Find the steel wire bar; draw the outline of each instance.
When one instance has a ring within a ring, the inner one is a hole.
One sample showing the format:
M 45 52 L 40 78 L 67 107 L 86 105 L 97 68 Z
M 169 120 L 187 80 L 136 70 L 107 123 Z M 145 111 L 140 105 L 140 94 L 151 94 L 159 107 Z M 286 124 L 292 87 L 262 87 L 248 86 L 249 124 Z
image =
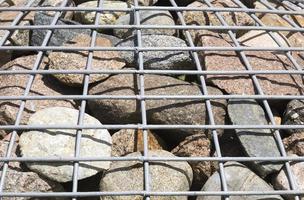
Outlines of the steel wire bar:
M 97 7 L 67 7 L 68 0 L 63 0 L 59 7 L 36 7 L 32 6 L 35 0 L 29 0 L 26 5 L 9 7 L 0 7 L 0 12 L 20 12 L 10 25 L 0 25 L 0 30 L 7 31 L 0 40 L 0 51 L 13 51 L 17 52 L 32 51 L 37 54 L 33 67 L 29 70 L 0 70 L 0 76 L 13 75 L 29 75 L 22 95 L 0 95 L 0 101 L 9 101 L 18 100 L 20 103 L 14 123 L 9 125 L 0 125 L 0 130 L 11 131 L 11 135 L 5 156 L 0 158 L 1 171 L 0 184 L 0 199 L 8 197 L 69 197 L 75 200 L 85 197 L 118 196 L 132 196 L 137 195 L 149 200 L 157 196 L 216 196 L 229 200 L 235 196 L 270 195 L 293 195 L 294 199 L 299 200 L 304 193 L 297 185 L 290 163 L 295 162 L 304 162 L 304 156 L 295 157 L 287 155 L 280 133 L 283 130 L 294 129 L 299 130 L 304 128 L 304 124 L 292 125 L 276 124 L 273 113 L 269 104 L 270 100 L 304 100 L 304 95 L 267 95 L 263 90 L 258 75 L 304 75 L 303 67 L 294 56 L 295 52 L 304 52 L 304 47 L 284 46 L 275 33 L 280 32 L 287 32 L 304 34 L 304 28 L 294 22 L 289 16 L 304 16 L 304 5 L 301 0 L 277 0 L 289 9 L 283 10 L 273 7 L 268 0 L 259 0 L 267 9 L 256 9 L 245 6 L 241 0 L 232 0 L 238 7 L 226 8 L 215 7 L 210 0 L 202 0 L 208 7 L 200 8 L 178 6 L 175 0 L 168 0 L 172 6 L 139 6 L 139 0 L 134 0 L 131 7 L 123 9 L 118 8 L 112 9 L 104 8 L 104 0 L 97 0 Z M 220 177 L 221 191 L 153 191 L 152 182 L 150 171 L 152 162 L 164 161 L 177 162 L 181 161 L 194 162 L 205 161 L 218 163 L 218 172 Z M 10 162 L 72 163 L 73 168 L 71 192 L 9 192 L 3 191 Z M 94 191 L 79 192 L 79 163 L 86 161 L 138 161 L 142 163 L 144 185 L 141 191 L 122 191 L 116 192 Z M 236 191 L 228 189 L 227 176 L 224 163 L 230 161 L 242 162 L 269 161 L 283 164 L 286 171 L 290 189 L 269 191 Z M 177 130 L 179 129 L 195 129 L 211 131 L 212 142 L 216 153 L 214 157 L 201 156 L 185 157 L 154 157 L 149 155 L 149 130 Z M 142 156 L 132 157 L 104 157 L 100 156 L 86 157 L 81 156 L 80 151 L 82 131 L 89 129 L 106 129 L 110 130 L 125 129 L 133 129 L 142 130 L 143 144 Z M 42 157 L 12 157 L 13 149 L 19 131 L 38 130 L 53 130 L 51 129 L 74 130 L 76 134 L 75 141 L 74 156 Z M 271 130 L 278 146 L 281 155 L 277 157 L 242 157 L 223 156 L 218 130 L 233 130 L 237 129 L 266 129 Z M 146 100 L 199 100 L 205 103 L 208 123 L 204 124 L 149 124 L 147 118 Z M 78 119 L 76 125 L 21 125 L 21 119 L 24 114 L 26 101 L 42 101 L 45 100 L 80 100 Z M 140 120 L 133 124 L 118 124 L 84 125 L 84 119 L 88 100 L 108 100 L 106 99 L 131 100 L 139 101 L 140 113 Z M 261 100 L 266 115 L 271 123 L 264 125 L 245 125 L 215 124 L 214 109 L 210 101 L 215 100 L 246 99 Z M 150 74 L 163 75 L 182 75 L 197 76 L 202 95 L 146 95 L 145 76 Z M 83 84 L 81 94 L 77 95 L 58 95 L 32 96 L 30 92 L 36 75 L 53 75 L 55 74 L 74 74 L 83 75 Z M 135 74 L 138 82 L 138 92 L 134 95 L 89 95 L 90 76 L 95 74 L 107 74 L 112 75 Z M 184 51 L 190 53 L 195 70 L 157 70 L 145 69 L 144 62 L 144 53 L 152 51 Z M 208 93 L 206 75 L 237 76 L 249 76 L 256 93 L 237 95 L 232 94 L 214 95 Z M 39 69 L 43 58 L 49 51 L 58 52 L 71 52 L 84 51 L 88 52 L 83 70 L 47 70 Z M 127 51 L 134 52 L 136 60 L 136 69 L 108 70 L 97 70 L 92 68 L 93 56 L 96 51 Z M 244 66 L 244 70 L 240 71 L 236 70 L 232 71 L 227 70 L 213 71 L 204 69 L 201 64 L 199 52 L 217 51 L 221 52 L 232 51 L 237 53 Z M 143 31 L 148 29 L 173 29 L 184 33 L 187 47 L 143 47 Z M 294 67 L 290 70 L 253 70 L 247 55 L 249 51 L 270 51 L 279 53 L 287 58 Z M 134 47 L 96 47 L 97 29 L 126 29 L 135 31 Z M 87 29 L 91 31 L 89 46 L 81 47 L 52 46 L 48 45 L 54 31 L 59 30 L 71 30 L 73 29 Z M 233 44 L 231 47 L 215 46 L 196 46 L 190 34 L 190 30 L 200 30 L 221 31 L 228 35 Z M 240 30 L 248 31 L 252 30 L 265 31 L 279 47 L 254 47 L 242 46 L 236 37 L 235 32 Z M 5 45 L 14 32 L 20 30 L 47 30 L 42 43 L 38 46 L 9 46 Z M 180 24 L 176 25 L 145 25 L 141 23 L 140 11 L 151 11 L 170 11 L 176 14 Z M 94 24 L 81 25 L 58 25 L 61 16 L 64 11 L 95 11 Z M 183 11 L 192 11 L 213 13 L 221 25 L 187 25 L 183 16 Z M 129 25 L 101 25 L 98 20 L 101 14 L 108 11 L 123 12 L 128 13 L 134 17 L 134 23 Z M 47 25 L 20 25 L 23 17 L 33 11 L 55 11 L 51 24 Z M 247 13 L 256 24 L 251 26 L 229 25 L 223 16 L 223 12 L 240 13 Z M 290 26 L 266 26 L 256 14 L 276 14 L 286 21 Z M 6 1 L 0 0 L 0 4 Z

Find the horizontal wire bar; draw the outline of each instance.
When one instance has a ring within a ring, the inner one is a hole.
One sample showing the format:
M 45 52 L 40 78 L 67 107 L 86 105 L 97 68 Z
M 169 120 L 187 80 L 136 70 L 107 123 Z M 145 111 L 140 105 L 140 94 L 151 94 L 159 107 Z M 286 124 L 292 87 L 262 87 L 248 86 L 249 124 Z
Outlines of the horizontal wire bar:
M 151 191 L 147 192 L 141 191 L 120 191 L 102 192 L 98 191 L 94 192 L 50 192 L 43 193 L 35 192 L 24 192 L 20 193 L 16 192 L 4 192 L 0 194 L 0 196 L 5 197 L 13 197 L 11 196 L 20 197 L 78 197 L 101 196 L 131 196 L 135 195 L 146 196 L 223 196 L 227 195 L 231 196 L 250 195 L 304 195 L 304 190 L 272 190 L 270 191 L 179 191 L 172 192 L 168 191 L 164 192 Z
M 135 29 L 133 30 L 140 29 L 167 29 L 190 30 L 243 30 L 256 30 L 275 31 L 279 31 L 300 32 L 304 32 L 304 28 L 290 27 L 264 26 L 213 26 L 203 25 L 199 26 L 187 25 L 34 25 L 12 26 L 2 25 L 4 26 L 0 26 L 0 30 L 37 30 L 41 29 L 42 30 L 46 29 L 50 30 L 57 29 Z
M 142 96 L 138 95 L 73 95 L 41 96 L 0 96 L 0 101 L 17 100 L 108 100 L 112 99 L 119 100 L 195 100 L 218 99 L 247 99 L 266 100 L 264 99 L 273 100 L 290 100 L 294 99 L 303 100 L 304 96 L 302 95 L 245 95 L 146 95 Z
M 168 161 L 172 162 L 189 161 L 219 161 L 224 162 L 228 161 L 245 162 L 261 161 L 282 162 L 290 161 L 291 162 L 304 162 L 304 156 L 294 157 L 283 157 L 285 156 L 279 157 L 202 157 L 146 157 L 142 156 L 136 157 L 101 157 L 94 156 L 96 157 L 8 157 L 10 158 L 4 157 L 0 157 L 0 162 L 81 162 L 96 161 L 94 162 L 101 161 L 134 161 L 147 162 Z
M 303 11 L 281 10 L 277 10 L 257 9 L 249 9 L 229 7 L 230 8 L 222 8 L 220 7 L 212 8 L 182 7 L 177 7 L 179 8 L 163 6 L 162 7 L 150 6 L 149 7 L 145 6 L 140 6 L 138 7 L 134 6 L 131 8 L 108 8 L 86 7 L 66 7 L 62 8 L 58 7 L 47 7 L 49 6 L 43 7 L 17 7 L 11 6 L 13 7 L 0 7 L 0 12 L 7 11 L 85 11 L 89 12 L 89 11 L 93 12 L 96 11 L 100 12 L 104 11 L 121 12 L 130 12 L 143 10 L 164 11 L 162 10 L 168 11 L 191 11 L 214 12 L 234 12 L 257 13 L 265 13 L 269 14 L 288 15 L 304 15 Z
M 249 47 L 245 46 L 239 47 L 216 47 L 212 46 L 198 47 L 139 47 L 84 47 L 78 47 L 56 46 L 47 46 L 43 47 L 39 46 L 0 46 L 0 51 L 14 50 L 37 51 L 50 51 L 50 50 L 63 52 L 64 51 L 275 51 L 279 52 L 290 51 L 304 51 L 304 47 Z
M 254 74 L 277 75 L 283 74 L 296 75 L 303 75 L 304 71 L 294 70 L 255 70 L 247 71 L 234 70 L 228 71 L 224 70 L 220 71 L 211 71 L 213 70 L 207 71 L 185 70 L 130 70 L 126 69 L 120 70 L 53 70 L 47 69 L 49 70 L 13 70 L 15 71 L 9 70 L 0 70 L 0 75 L 22 75 L 39 74 L 43 75 L 56 74 L 79 74 L 83 75 L 88 74 L 116 74 L 114 75 L 121 74 L 155 74 L 166 75 L 170 74 L 177 75 L 221 75 L 225 76 L 234 75 L 250 75 Z M 100 68 L 97 65 L 96 68 Z
M 127 125 L 118 124 L 104 125 L 106 124 L 98 125 L 70 125 L 65 125 L 1 125 L 0 130 L 36 130 L 59 129 L 113 129 L 165 129 L 169 130 L 174 129 L 204 129 L 208 130 L 213 129 L 265 129 L 304 129 L 304 125 L 191 125 L 169 124 L 171 125 L 155 124 L 151 125 L 151 124 L 146 125 L 138 124 L 125 124 Z

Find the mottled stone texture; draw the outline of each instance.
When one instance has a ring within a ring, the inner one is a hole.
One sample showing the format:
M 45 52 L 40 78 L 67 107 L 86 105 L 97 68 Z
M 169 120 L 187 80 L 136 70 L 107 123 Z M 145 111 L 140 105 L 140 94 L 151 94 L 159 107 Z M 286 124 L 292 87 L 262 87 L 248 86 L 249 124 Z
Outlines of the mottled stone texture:
M 302 100 L 291 100 L 287 105 L 284 115 L 283 119 L 283 123 L 286 125 L 302 125 L 304 122 L 304 101 Z M 297 132 L 303 132 L 304 130 L 302 129 L 287 129 L 286 131 L 290 133 L 291 134 Z
M 294 133 L 288 137 L 283 139 L 283 141 L 285 148 L 287 152 L 287 153 L 291 154 L 295 154 L 299 156 L 304 156 L 304 132 L 297 132 L 295 133 Z

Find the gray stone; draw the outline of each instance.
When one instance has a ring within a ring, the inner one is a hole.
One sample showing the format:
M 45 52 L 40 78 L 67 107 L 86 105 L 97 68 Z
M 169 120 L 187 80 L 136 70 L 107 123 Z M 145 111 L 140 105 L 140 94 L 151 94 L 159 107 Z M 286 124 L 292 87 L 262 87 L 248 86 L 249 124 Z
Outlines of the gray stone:
M 49 130 L 42 131 L 35 130 L 21 133 L 19 144 L 22 156 L 25 157 L 73 157 L 75 153 L 76 130 L 70 129 L 51 129 Z M 83 129 L 80 147 L 80 157 L 89 157 L 96 156 L 107 157 L 111 155 L 111 137 L 108 131 L 104 129 Z M 30 117 L 28 125 L 40 125 L 44 126 L 55 125 L 77 125 L 77 123 L 79 112 L 78 110 L 62 107 L 53 107 L 38 111 Z M 26 164 L 30 169 L 54 181 L 63 182 L 72 181 L 73 177 L 73 163 L 69 162 L 55 162 L 49 163 L 37 162 L 27 163 Z M 101 171 L 108 169 L 110 165 L 110 161 L 98 161 L 96 162 L 89 161 L 79 163 L 78 179 L 83 179 L 96 174 Z M 97 126 L 102 124 L 96 119 L 85 113 L 83 124 Z
M 60 46 L 66 42 L 73 39 L 74 38 L 78 35 L 81 34 L 85 34 L 90 35 L 91 31 L 87 29 L 58 29 L 54 30 L 51 38 L 49 43 L 47 44 L 50 46 Z M 32 46 L 41 46 L 42 43 L 47 32 L 47 30 L 39 29 L 37 30 L 33 30 L 32 36 L 30 42 Z M 41 12 L 37 12 L 35 15 L 34 20 L 34 25 L 50 25 L 53 19 L 53 17 L 45 14 Z M 101 35 L 100 33 L 96 35 L 99 37 L 103 37 L 108 39 L 114 44 L 118 43 L 121 40 L 116 37 L 110 35 L 102 34 Z M 62 19 L 57 21 L 57 25 L 81 25 L 78 23 L 70 20 L 66 20 Z
M 304 101 L 302 100 L 291 100 L 287 105 L 283 118 L 283 124 L 288 125 L 300 125 L 304 124 Z M 286 131 L 290 133 L 290 134 L 298 132 L 304 132 L 304 129 L 286 129 Z
M 144 6 L 151 6 L 157 3 L 159 1 L 157 0 L 138 0 L 138 4 Z M 134 0 L 127 0 L 127 2 L 133 5 L 134 5 Z
M 140 24 L 143 25 L 165 25 L 174 26 L 175 24 L 174 20 L 172 16 L 169 11 L 150 11 L 146 10 L 144 11 L 139 11 L 140 19 L 141 19 Z M 142 34 L 149 34 L 168 35 L 173 35 L 176 33 L 175 29 L 141 29 Z M 135 24 L 134 19 L 134 15 L 135 14 L 131 13 L 130 14 L 124 15 L 118 18 L 117 22 L 116 20 L 116 25 L 133 25 Z M 120 38 L 126 38 L 132 35 L 134 35 L 135 31 L 136 30 L 130 29 L 114 29 L 114 35 Z
M 126 14 L 126 12 L 115 12 L 108 11 L 100 13 L 99 22 L 99 24 L 102 25 L 115 24 L 116 20 L 121 16 Z M 95 20 L 95 16 L 96 12 L 92 11 L 75 11 L 75 20 L 81 23 L 86 24 L 94 24 Z M 128 8 L 128 4 L 125 2 L 121 1 L 117 1 L 105 0 L 103 3 L 103 8 L 108 9 L 124 9 Z M 97 1 L 89 1 L 76 6 L 79 8 L 93 7 L 97 7 Z M 100 28 L 99 31 L 101 31 Z
M 80 92 L 72 88 L 68 88 L 61 85 L 55 79 L 50 76 L 46 75 L 36 75 L 30 90 L 29 96 L 56 96 L 77 94 Z M 23 96 L 26 85 L 29 79 L 29 76 L 24 74 L 9 74 L 11 75 L 0 76 L 1 87 L 0 90 L 0 96 Z M 26 102 L 24 111 L 22 113 L 20 124 L 26 124 L 30 115 L 34 113 L 38 110 L 48 107 L 59 106 L 69 107 L 72 108 L 76 107 L 76 103 L 72 100 L 27 100 Z M 20 105 L 20 101 L 9 100 L 1 101 L 0 108 L 0 125 L 11 125 L 15 123 L 15 122 Z M 35 54 L 31 56 L 26 56 L 18 58 L 12 61 L 1 67 L 1 70 L 13 71 L 24 70 L 29 70 L 33 68 L 36 58 Z M 45 69 L 46 65 L 46 59 L 43 59 L 39 69 Z M 1 130 L 0 135 L 3 136 L 7 133 L 3 130 Z
M 227 183 L 228 191 L 259 191 L 257 192 L 266 191 L 274 191 L 274 189 L 266 182 L 250 170 L 245 166 L 239 163 L 235 162 L 227 162 L 224 166 L 225 175 Z M 222 191 L 221 186 L 221 179 L 218 171 L 210 177 L 202 189 L 202 191 Z M 282 196 L 276 195 L 260 195 L 236 196 L 234 195 L 229 197 L 232 200 L 283 200 Z M 199 200 L 220 200 L 223 199 L 219 196 L 201 196 L 196 199 Z
M 144 69 L 161 69 L 165 70 L 170 69 L 184 70 L 191 69 L 195 69 L 195 65 L 193 64 L 190 56 L 187 51 L 145 51 L 143 53 Z M 143 35 L 142 38 L 142 46 L 145 47 L 188 47 L 185 41 L 176 37 L 172 36 L 160 35 Z M 135 61 L 135 53 L 131 51 L 122 51 L 120 53 L 122 58 L 126 61 L 129 66 L 136 66 L 137 58 Z M 126 39 L 117 44 L 118 47 L 133 47 L 136 40 L 136 38 L 133 37 Z
M 3 192 L 25 193 L 34 192 L 48 193 L 55 192 L 65 192 L 63 187 L 58 183 L 44 178 L 33 172 L 31 172 L 21 171 L 20 169 L 16 169 L 8 168 L 7 172 L 5 177 L 6 177 L 3 189 Z M 69 198 L 55 197 L 36 198 L 30 197 L 4 197 L 3 200 L 53 200 L 51 199 L 60 200 L 66 200 Z M 2 172 L 3 171 L 0 171 L 0 176 Z
M 190 188 L 192 180 L 192 170 L 190 166 L 187 162 L 181 161 L 177 162 L 161 161 L 154 162 L 152 161 L 149 166 L 149 171 L 151 182 L 150 181 L 151 191 L 156 191 L 160 192 L 165 191 L 188 191 Z M 144 186 L 143 173 L 143 167 L 142 162 L 138 161 L 117 161 L 112 163 L 111 167 L 105 174 L 101 181 L 100 186 L 100 191 L 113 191 L 117 192 L 124 191 L 142 191 Z M 140 200 L 144 198 L 141 196 L 114 196 L 110 197 L 104 196 L 100 198 L 103 200 L 135 200 L 133 199 Z M 153 151 L 149 151 L 149 156 L 154 157 L 174 157 L 174 155 L 169 152 L 161 150 L 157 150 Z M 156 197 L 151 197 L 151 200 L 186 200 L 188 197 L 174 196 L 160 196 Z M 126 157 L 138 157 L 143 155 L 139 152 L 136 152 L 127 155 Z
M 201 125 L 210 123 L 206 113 L 205 102 L 202 100 L 183 100 L 161 99 L 159 100 L 146 100 L 147 119 L 149 124 L 168 124 L 172 125 L 187 124 L 192 125 L 199 124 Z M 128 99 L 121 100 L 113 99 L 97 99 L 95 100 L 89 100 L 88 103 L 90 109 L 93 115 L 103 123 L 108 124 L 112 124 L 137 123 L 141 121 L 140 106 L 136 100 Z M 198 85 L 190 83 L 167 76 L 154 75 L 145 75 L 145 95 L 201 95 L 202 93 L 200 88 Z M 104 81 L 89 89 L 89 95 L 137 95 L 139 86 L 137 76 L 129 74 L 122 74 L 113 76 Z M 214 115 L 216 124 L 224 124 L 226 104 L 226 100 L 211 100 Z M 170 140 L 174 140 L 198 133 L 207 133 L 208 131 L 201 129 L 176 129 L 172 130 L 166 130 L 166 132 L 175 133 L 173 138 L 170 134 Z M 209 95 L 222 95 L 221 91 L 213 87 L 207 87 Z
M 115 156 L 124 156 L 131 153 L 139 151 L 141 152 L 144 151 L 144 145 L 143 132 L 142 130 L 126 129 L 121 129 L 121 130 L 117 132 L 112 135 L 112 155 Z M 160 137 L 149 130 L 147 130 L 148 136 L 148 149 L 151 150 L 159 150 L 166 149 L 166 145 L 165 143 Z
M 84 70 L 87 62 L 89 53 L 86 51 L 78 51 L 74 52 L 51 52 L 48 57 L 49 59 L 49 69 L 60 70 Z M 90 68 L 92 70 L 119 70 L 123 68 L 126 64 L 120 58 L 118 52 L 114 51 L 93 51 L 93 57 L 92 62 Z M 53 74 L 53 76 L 63 83 L 69 86 L 74 86 L 79 87 L 83 85 L 83 81 L 85 76 L 82 74 Z M 90 35 L 80 34 L 74 38 L 74 39 L 63 44 L 63 46 L 74 47 L 86 47 L 90 46 L 91 39 Z M 111 41 L 105 38 L 97 37 L 95 41 L 95 47 L 111 47 L 112 45 Z M 111 74 L 104 74 L 101 73 L 97 74 L 91 74 L 90 76 L 89 83 L 93 83 L 107 78 Z
M 304 172 L 303 174 L 304 168 L 304 162 L 299 162 L 297 163 L 291 163 L 290 168 L 294 179 L 297 186 L 297 190 L 304 190 Z M 277 190 L 290 190 L 290 186 L 286 169 L 284 167 L 274 179 L 273 182 L 274 188 Z M 289 200 L 293 200 L 295 199 L 294 196 L 290 195 L 284 195 L 285 198 Z M 304 196 L 303 195 L 299 198 L 302 200 L 304 200 Z
M 280 157 L 280 152 L 277 145 L 274 137 L 271 130 L 267 129 L 236 129 L 236 134 L 239 139 L 242 146 L 246 154 L 251 157 Z M 233 125 L 267 125 L 268 123 L 263 108 L 254 100 L 230 100 L 228 104 L 228 113 Z M 279 171 L 283 164 L 278 163 L 264 162 L 258 161 L 256 162 L 250 163 L 260 176 L 264 177 L 269 174 L 275 172 Z
M 209 139 L 204 135 L 200 134 L 195 135 L 189 136 L 171 151 L 174 155 L 182 157 L 211 157 L 211 143 Z M 214 163 L 209 161 L 189 161 L 187 162 L 191 165 L 193 172 L 193 177 L 192 190 L 200 190 L 209 177 L 214 173 L 215 169 L 214 165 L 216 165 L 215 161 Z

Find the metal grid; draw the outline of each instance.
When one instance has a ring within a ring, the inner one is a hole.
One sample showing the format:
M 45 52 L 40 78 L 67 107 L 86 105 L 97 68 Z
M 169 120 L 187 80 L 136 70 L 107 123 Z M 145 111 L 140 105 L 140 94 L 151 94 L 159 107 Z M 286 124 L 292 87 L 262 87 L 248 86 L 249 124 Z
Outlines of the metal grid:
M 304 47 L 284 47 L 276 37 L 274 33 L 280 31 L 299 32 L 303 34 L 304 28 L 299 26 L 286 16 L 303 15 L 304 2 L 297 0 L 282 1 L 290 10 L 279 10 L 275 8 L 266 0 L 259 1 L 268 8 L 264 10 L 247 8 L 240 0 L 232 0 L 240 8 L 224 8 L 214 7 L 209 0 L 202 0 L 209 8 L 192 8 L 178 6 L 174 0 L 169 0 L 172 6 L 139 6 L 138 0 L 134 0 L 134 5 L 126 9 L 109 9 L 103 8 L 103 0 L 98 0 L 98 6 L 90 8 L 67 7 L 67 0 L 63 1 L 59 7 L 32 7 L 34 0 L 29 0 L 26 5 L 18 7 L 0 7 L 0 12 L 19 11 L 18 15 L 9 26 L 0 26 L 0 30 L 9 30 L 0 41 L 0 51 L 12 50 L 17 51 L 37 51 L 35 63 L 30 71 L 26 70 L 10 71 L 0 69 L 0 75 L 26 74 L 29 78 L 22 96 L 0 96 L 0 100 L 21 100 L 20 106 L 14 125 L 1 125 L 0 129 L 12 131 L 11 137 L 5 157 L 1 157 L 0 161 L 4 162 L 0 182 L 0 197 L 70 197 L 76 200 L 78 197 L 101 196 L 140 195 L 147 199 L 154 196 L 197 196 L 202 195 L 221 196 L 228 200 L 231 196 L 248 195 L 271 195 L 276 194 L 283 195 L 290 194 L 295 195 L 294 199 L 300 199 L 299 195 L 304 195 L 304 191 L 297 188 L 290 166 L 290 161 L 299 161 L 304 162 L 304 157 L 293 157 L 287 156 L 279 131 L 285 129 L 303 129 L 304 125 L 276 125 L 273 114 L 267 101 L 275 99 L 289 100 L 296 99 L 304 99 L 304 95 L 265 95 L 256 76 L 262 74 L 290 74 L 303 75 L 302 67 L 290 53 L 296 51 L 304 51 Z M 189 191 L 175 192 L 169 191 L 163 192 L 151 191 L 149 172 L 149 165 L 150 161 L 218 161 L 222 191 Z M 29 162 L 32 161 L 63 162 L 70 161 L 74 163 L 72 192 L 41 193 L 37 192 L 24 193 L 8 192 L 3 192 L 9 162 Z M 102 191 L 84 192 L 78 192 L 78 176 L 79 162 L 84 161 L 119 161 L 135 160 L 143 162 L 144 176 L 144 189 L 140 191 L 100 192 Z M 212 131 L 212 137 L 217 157 L 148 157 L 148 129 L 182 129 L 207 129 Z M 290 190 L 260 191 L 229 191 L 227 185 L 223 163 L 227 161 L 236 161 L 243 162 L 262 161 L 283 162 L 289 178 Z M 80 141 L 83 129 L 139 129 L 143 130 L 144 152 L 142 157 L 80 157 Z M 11 157 L 18 130 L 34 130 L 56 129 L 72 129 L 77 130 L 75 153 L 74 157 L 64 157 L 59 159 L 43 157 Z M 281 157 L 222 157 L 217 130 L 222 129 L 266 129 L 274 129 L 274 137 L 279 147 Z M 162 99 L 192 99 L 205 101 L 210 124 L 202 125 L 176 125 L 148 124 L 146 113 L 146 100 L 159 100 Z M 77 125 L 32 126 L 20 124 L 27 100 L 64 100 L 66 99 L 80 100 L 79 115 Z M 88 99 L 131 99 L 140 101 L 141 113 L 141 120 L 136 124 L 105 124 L 98 126 L 88 126 L 83 124 L 84 116 Z M 271 123 L 267 125 L 243 125 L 215 124 L 212 107 L 210 99 L 252 99 L 261 100 L 267 116 Z M 144 76 L 149 74 L 198 75 L 203 95 L 145 95 L 145 81 Z M 30 90 L 36 74 L 83 74 L 84 78 L 82 91 L 82 95 L 42 96 L 30 96 Z M 140 94 L 132 96 L 124 95 L 119 96 L 107 95 L 89 95 L 88 92 L 90 75 L 99 73 L 106 74 L 137 74 L 140 82 Z M 197 70 L 150 70 L 144 69 L 143 55 L 144 51 L 188 51 L 191 55 Z M 205 75 L 249 75 L 257 92 L 253 95 L 208 95 Z M 43 70 L 39 69 L 46 52 L 51 50 L 56 51 L 88 51 L 87 63 L 84 70 Z M 91 70 L 93 51 L 132 51 L 136 53 L 138 69 L 110 70 Z M 198 55 L 199 51 L 237 51 L 246 68 L 246 71 L 209 71 L 202 68 Z M 142 29 L 170 29 L 183 30 L 189 47 L 142 47 Z M 281 52 L 293 63 L 294 70 L 253 70 L 246 55 L 246 51 L 272 51 Z M 131 29 L 136 30 L 137 45 L 133 47 L 95 47 L 97 32 L 99 28 L 108 29 Z M 48 44 L 55 29 L 78 29 L 80 28 L 91 29 L 91 41 L 89 47 L 79 47 L 49 46 Z M 230 47 L 199 47 L 195 45 L 188 30 L 224 30 L 233 42 L 234 46 Z M 275 48 L 247 47 L 241 46 L 235 36 L 235 30 L 265 30 L 280 47 Z M 139 10 L 168 10 L 176 13 L 181 25 L 169 26 L 141 25 Z M 41 46 L 5 46 L 6 42 L 15 30 L 25 30 L 46 29 L 47 33 Z M 96 11 L 95 21 L 93 25 L 56 25 L 63 11 L 81 11 Z M 187 10 L 206 12 L 213 12 L 222 25 L 216 26 L 190 26 L 186 24 L 181 12 Z M 98 21 L 100 14 L 104 11 L 122 11 L 134 14 L 135 23 L 131 25 L 99 25 Z M 31 11 L 52 11 L 56 12 L 50 25 L 20 26 L 19 24 L 24 16 Z M 257 26 L 229 26 L 221 14 L 223 12 L 241 12 L 248 13 L 255 22 Z M 292 27 L 273 27 L 267 26 L 257 17 L 255 13 L 271 13 L 279 15 L 289 23 Z M 297 10 L 287 3 L 292 3 L 303 9 Z M 0 4 L 5 1 L 0 0 Z

